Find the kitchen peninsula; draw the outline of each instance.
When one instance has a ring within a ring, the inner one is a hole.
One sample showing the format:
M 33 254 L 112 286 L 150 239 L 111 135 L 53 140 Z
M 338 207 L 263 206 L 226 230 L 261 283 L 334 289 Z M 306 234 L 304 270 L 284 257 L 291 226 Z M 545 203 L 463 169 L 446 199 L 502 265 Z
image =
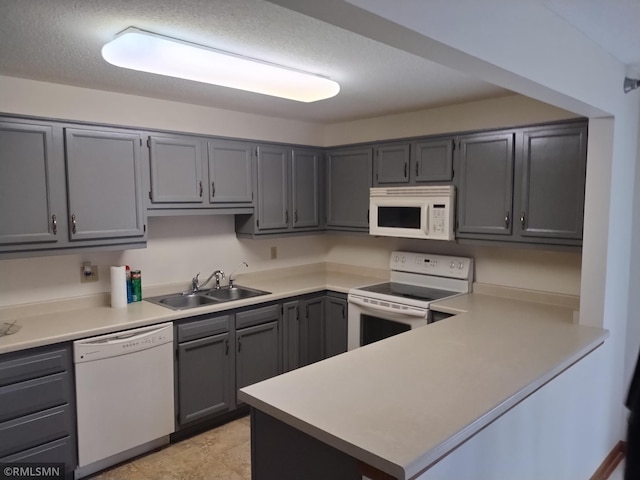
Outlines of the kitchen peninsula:
M 573 321 L 573 308 L 474 293 L 441 302 L 436 309 L 460 315 L 346 353 L 240 390 L 240 399 L 252 406 L 252 466 L 254 479 L 360 479 L 364 475 L 370 478 L 406 480 L 423 477 L 434 464 L 500 417 L 512 415 L 519 403 L 550 382 L 564 377 L 602 344 L 609 334 L 606 330 L 579 325 Z

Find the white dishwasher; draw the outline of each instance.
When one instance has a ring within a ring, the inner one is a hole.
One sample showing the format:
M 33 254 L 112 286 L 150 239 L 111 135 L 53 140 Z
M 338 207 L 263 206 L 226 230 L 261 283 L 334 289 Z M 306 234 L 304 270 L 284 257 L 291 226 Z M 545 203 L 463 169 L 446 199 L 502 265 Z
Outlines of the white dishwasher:
M 74 361 L 75 365 L 79 467 L 75 472 L 75 479 L 81 478 L 127 459 L 168 443 L 170 434 L 174 431 L 174 366 L 173 327 L 170 322 L 81 340 L 74 341 Z

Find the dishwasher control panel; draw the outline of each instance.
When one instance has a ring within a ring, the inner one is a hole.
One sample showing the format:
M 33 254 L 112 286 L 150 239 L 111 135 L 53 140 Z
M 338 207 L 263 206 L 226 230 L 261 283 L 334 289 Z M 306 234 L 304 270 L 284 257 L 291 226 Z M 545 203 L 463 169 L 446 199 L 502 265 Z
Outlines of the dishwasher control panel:
M 171 323 L 156 325 L 104 335 L 96 337 L 74 341 L 74 362 L 77 363 L 91 361 L 116 356 L 129 354 L 161 345 L 173 342 L 173 327 Z

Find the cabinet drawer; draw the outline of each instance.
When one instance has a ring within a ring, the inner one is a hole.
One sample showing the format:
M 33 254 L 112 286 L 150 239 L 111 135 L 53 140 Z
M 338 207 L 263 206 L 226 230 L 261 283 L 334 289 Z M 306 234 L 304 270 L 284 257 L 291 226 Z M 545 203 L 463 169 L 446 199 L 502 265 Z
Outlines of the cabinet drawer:
M 179 343 L 195 340 L 209 336 L 227 332 L 229 331 L 229 325 L 230 315 L 224 315 L 189 322 L 181 324 L 177 326 L 177 337 Z
M 7 354 L 0 357 L 0 387 L 6 385 L 30 379 L 65 371 L 71 369 L 71 356 L 69 347 L 63 347 L 37 353 L 32 350 L 25 352 L 20 352 Z
M 72 424 L 70 408 L 67 404 L 63 406 L 54 408 L 5 422 L 0 425 L 0 458 L 62 438 L 70 435 L 70 428 Z
M 76 465 L 75 445 L 71 437 L 65 437 L 54 441 L 50 442 L 4 457 L 0 458 L 0 463 L 14 463 L 16 462 L 33 464 L 38 463 L 53 463 L 64 462 L 65 466 L 65 478 L 69 479 L 73 479 L 73 471 Z
M 11 385 L 0 387 L 0 404 L 2 407 L 0 410 L 0 422 L 46 409 L 67 403 L 69 400 L 70 393 L 69 374 L 65 372 L 57 374 L 25 381 Z
M 279 305 L 273 305 L 265 307 L 259 308 L 237 313 L 235 323 L 236 329 L 238 329 L 260 324 L 276 320 L 279 320 Z

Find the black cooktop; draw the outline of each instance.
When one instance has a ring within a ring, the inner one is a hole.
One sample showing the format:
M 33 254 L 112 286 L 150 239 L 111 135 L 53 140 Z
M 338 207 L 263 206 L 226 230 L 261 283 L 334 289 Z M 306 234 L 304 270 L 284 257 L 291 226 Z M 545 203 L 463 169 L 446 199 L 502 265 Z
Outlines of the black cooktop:
M 358 290 L 381 294 L 420 300 L 429 301 L 438 300 L 455 294 L 459 292 L 450 291 L 399 283 L 388 282 L 360 288 Z

